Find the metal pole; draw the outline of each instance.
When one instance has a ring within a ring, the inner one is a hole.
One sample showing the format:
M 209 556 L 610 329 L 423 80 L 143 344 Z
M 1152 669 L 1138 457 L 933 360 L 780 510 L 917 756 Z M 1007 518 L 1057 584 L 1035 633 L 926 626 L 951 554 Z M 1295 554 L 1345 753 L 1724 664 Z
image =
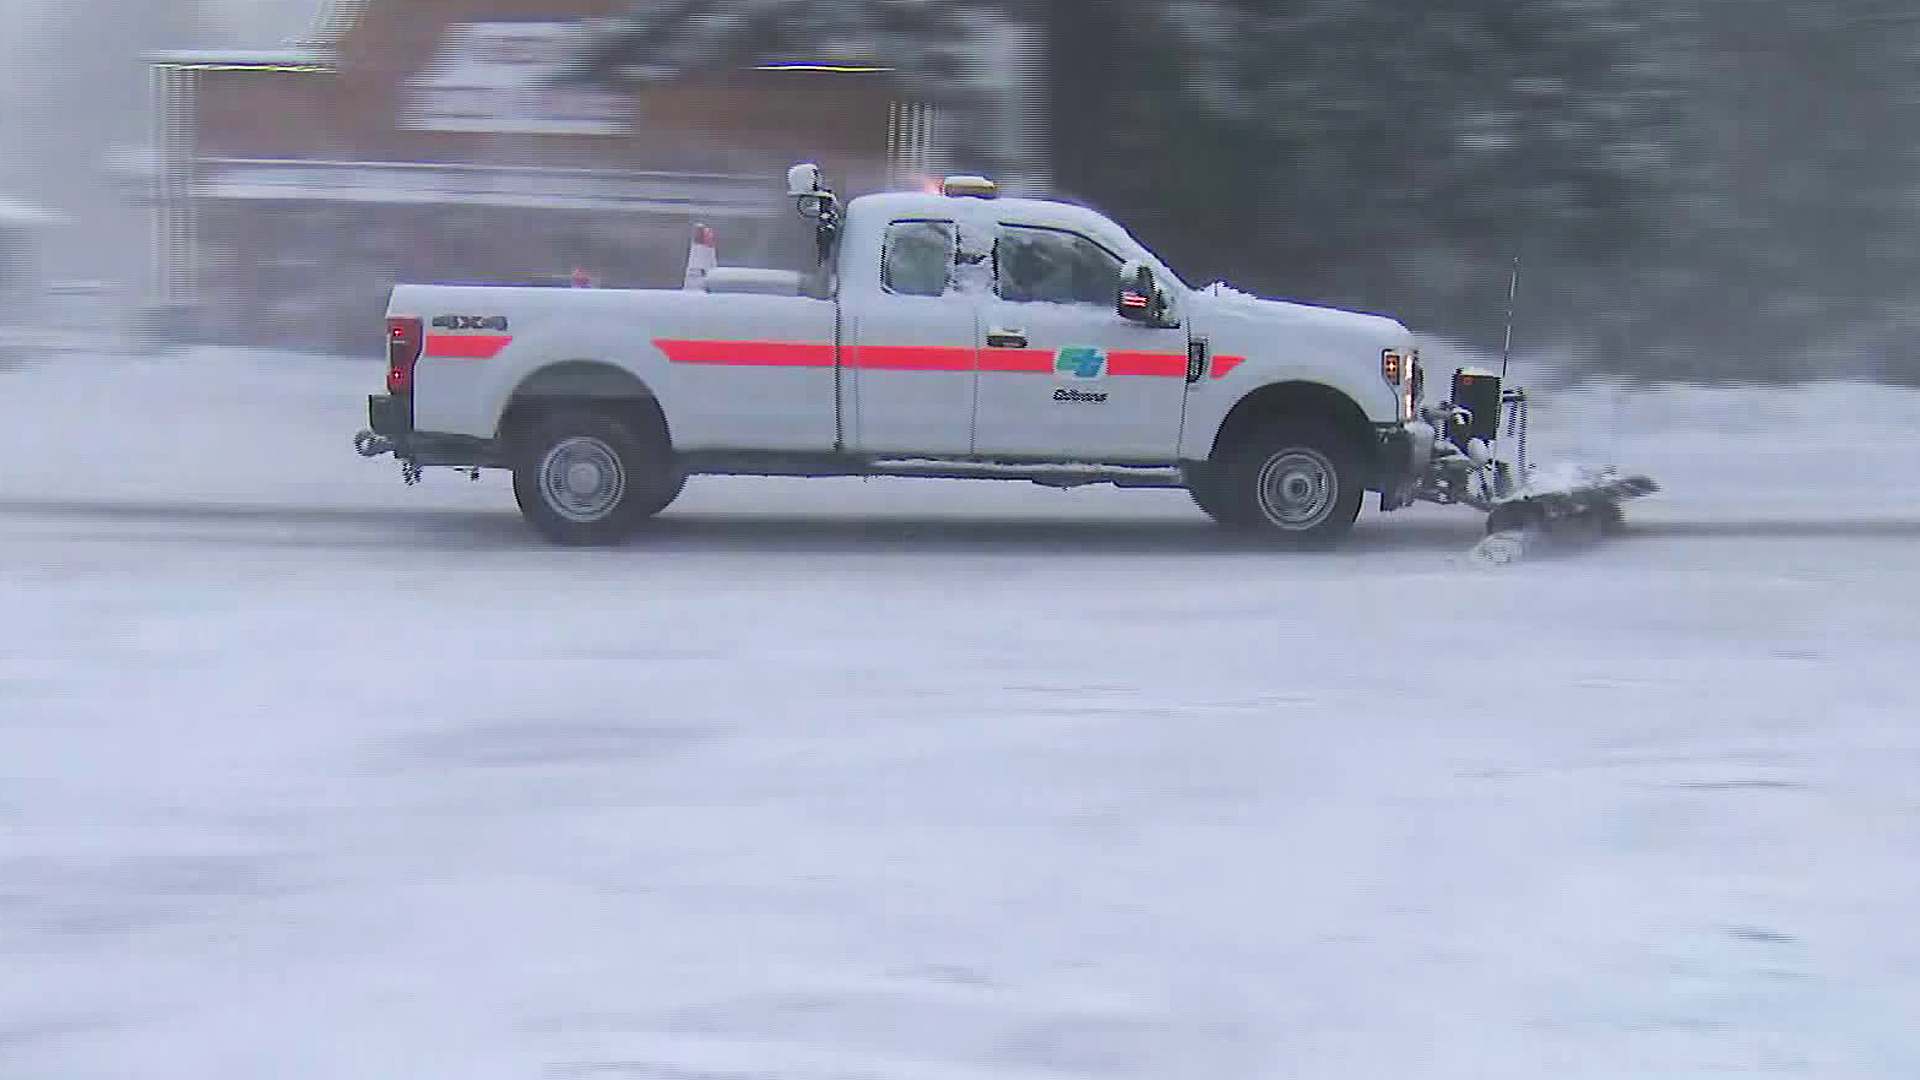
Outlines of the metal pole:
M 163 160 L 163 141 L 162 120 L 164 105 L 163 69 L 156 63 L 149 66 L 148 164 L 151 169 L 145 179 L 149 233 L 149 255 L 144 306 L 150 309 L 158 306 L 162 293 L 164 236 L 163 175 L 160 168 Z
M 1517 254 L 1514 258 L 1510 280 L 1509 304 L 1507 315 L 1501 374 L 1503 392 L 1505 387 L 1511 351 L 1517 282 L 1520 258 Z
M 1496 496 L 1505 496 L 1509 483 L 1499 482 L 1500 466 L 1498 456 L 1502 423 L 1511 424 L 1507 411 L 1506 396 L 1508 392 L 1507 380 L 1510 362 L 1518 272 L 1520 258 L 1515 255 L 1510 276 L 1509 300 L 1503 345 L 1499 389 L 1495 407 L 1497 411 L 1493 428 L 1493 438 L 1488 448 L 1493 457 L 1491 464 L 1496 479 L 1487 482 L 1487 490 Z
M 180 178 L 182 207 L 182 260 L 184 268 L 181 303 L 189 309 L 196 321 L 203 300 L 200 232 L 201 212 L 197 189 L 198 171 L 198 152 L 199 84 L 203 79 L 201 71 L 189 69 L 186 74 L 178 115 L 179 133 L 179 154 L 183 165 Z
M 900 166 L 900 102 L 887 102 L 887 189 L 898 190 L 904 169 Z

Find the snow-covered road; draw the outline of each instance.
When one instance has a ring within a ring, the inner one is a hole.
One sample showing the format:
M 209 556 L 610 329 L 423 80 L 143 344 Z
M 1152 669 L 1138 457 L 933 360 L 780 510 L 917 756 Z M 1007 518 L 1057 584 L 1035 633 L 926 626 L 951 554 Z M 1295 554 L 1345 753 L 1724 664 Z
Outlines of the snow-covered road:
M 1631 508 L 1631 539 L 1489 573 L 1464 560 L 1479 521 L 1433 507 L 1364 523 L 1338 553 L 1280 556 L 1221 539 L 1181 494 L 980 483 L 697 480 L 649 537 L 617 551 L 556 551 L 522 528 L 501 478 L 434 473 L 416 490 L 350 448 L 379 364 L 208 350 L 178 356 L 50 363 L 0 372 L 0 1076 L 10 1080 L 504 1078 L 975 1080 L 1692 1077 L 1746 1071 L 1838 1079 L 1920 1076 L 1920 685 L 1919 394 L 1869 387 L 1570 395 L 1535 407 L 1536 448 L 1648 468 L 1668 490 Z

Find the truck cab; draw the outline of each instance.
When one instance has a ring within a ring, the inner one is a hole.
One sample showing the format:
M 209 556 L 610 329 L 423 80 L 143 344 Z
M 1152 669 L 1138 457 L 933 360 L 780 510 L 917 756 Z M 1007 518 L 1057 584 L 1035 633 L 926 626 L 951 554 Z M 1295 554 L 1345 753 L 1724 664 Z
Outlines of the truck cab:
M 790 170 L 787 194 L 814 229 L 818 263 L 807 273 L 713 267 L 675 291 L 395 286 L 388 314 L 388 394 L 373 397 L 361 452 L 396 452 L 415 479 L 424 466 L 512 469 L 521 510 L 549 538 L 568 543 L 613 542 L 670 502 L 690 474 L 917 476 L 1184 488 L 1220 523 L 1304 543 L 1343 536 L 1370 489 L 1388 510 L 1410 502 L 1433 432 L 1417 415 L 1420 376 L 1411 333 L 1391 318 L 1252 297 L 1219 284 L 1195 289 L 1111 218 L 1065 201 L 1005 197 L 984 177 L 949 177 L 938 191 L 873 193 L 842 205 L 811 164 Z

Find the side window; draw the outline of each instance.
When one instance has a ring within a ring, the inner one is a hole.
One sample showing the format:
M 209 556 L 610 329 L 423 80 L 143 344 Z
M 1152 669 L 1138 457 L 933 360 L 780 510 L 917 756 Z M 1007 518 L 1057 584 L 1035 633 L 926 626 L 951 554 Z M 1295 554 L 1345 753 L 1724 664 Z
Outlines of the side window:
M 955 249 L 955 231 L 952 222 L 921 220 L 896 221 L 889 225 L 882 249 L 882 281 L 885 288 L 893 293 L 920 296 L 940 296 L 947 290 Z
M 1085 303 L 1109 306 L 1114 302 L 1122 261 L 1089 238 L 1057 229 L 1003 225 L 996 250 L 999 295 L 1006 300 L 1023 302 Z

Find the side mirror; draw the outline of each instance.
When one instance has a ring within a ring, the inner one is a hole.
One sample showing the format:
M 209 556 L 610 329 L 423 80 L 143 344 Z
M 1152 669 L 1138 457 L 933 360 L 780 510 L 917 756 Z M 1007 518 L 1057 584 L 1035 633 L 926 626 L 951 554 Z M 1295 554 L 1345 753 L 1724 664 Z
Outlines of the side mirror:
M 788 172 L 788 197 L 796 198 L 814 195 L 822 190 L 821 171 L 817 164 L 803 163 L 791 167 Z
M 1166 315 L 1169 299 L 1158 283 L 1148 265 L 1137 260 L 1126 263 L 1121 272 L 1115 309 L 1122 318 L 1152 327 L 1168 327 L 1175 324 L 1168 322 Z
M 837 197 L 833 191 L 825 186 L 819 166 L 813 163 L 800 163 L 791 167 L 787 173 L 788 194 L 795 202 L 797 211 L 802 217 L 815 223 L 817 261 L 824 266 L 831 258 L 840 223 L 840 209 Z

